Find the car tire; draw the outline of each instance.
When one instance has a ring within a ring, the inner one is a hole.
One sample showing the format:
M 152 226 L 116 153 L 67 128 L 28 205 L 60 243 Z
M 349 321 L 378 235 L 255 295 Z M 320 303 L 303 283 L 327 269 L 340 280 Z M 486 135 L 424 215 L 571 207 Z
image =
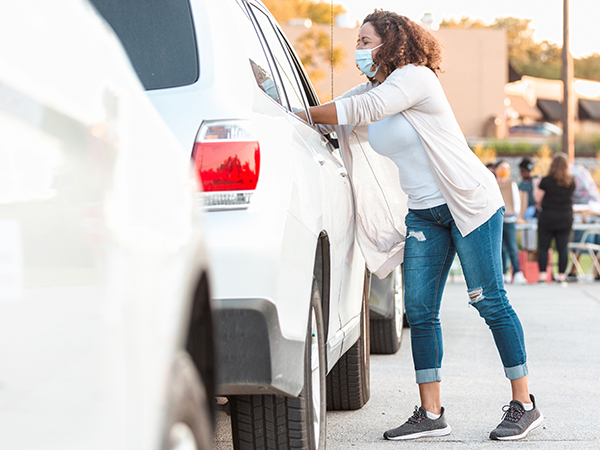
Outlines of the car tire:
M 368 301 L 370 289 L 369 274 L 366 274 L 361 311 L 360 323 L 361 333 L 357 342 L 340 358 L 327 377 L 327 410 L 354 410 L 362 408 L 370 398 L 370 344 L 369 321 L 369 310 Z
M 393 291 L 388 294 L 393 298 L 395 305 L 393 309 L 393 316 L 388 318 L 378 317 L 370 317 L 370 324 L 371 353 L 376 354 L 394 354 L 399 350 L 403 334 L 403 327 L 406 326 L 406 320 L 402 296 L 403 292 L 402 286 L 399 286 L 396 274 L 394 270 L 392 282 L 390 286 Z
M 311 304 L 311 312 L 308 323 L 304 361 L 304 387 L 299 397 L 290 397 L 270 395 L 230 396 L 233 443 L 235 450 L 277 450 L 281 449 L 324 450 L 326 438 L 325 357 L 325 338 L 320 296 L 316 280 L 313 280 Z
M 201 379 L 191 358 L 187 352 L 180 352 L 176 357 L 174 362 L 170 390 L 170 396 L 169 411 L 164 443 L 162 449 L 167 450 L 181 450 L 185 449 L 208 450 L 213 449 L 213 429 L 211 407 L 211 401 L 208 397 Z

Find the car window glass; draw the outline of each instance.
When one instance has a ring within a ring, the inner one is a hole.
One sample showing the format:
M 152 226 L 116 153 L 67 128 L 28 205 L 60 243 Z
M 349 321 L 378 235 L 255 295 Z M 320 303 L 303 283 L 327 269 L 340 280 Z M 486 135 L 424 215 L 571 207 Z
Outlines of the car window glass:
M 280 74 L 291 110 L 295 112 L 305 111 L 305 107 L 297 75 L 294 68 L 289 63 L 288 56 L 281 43 L 272 24 L 267 16 L 259 10 L 253 7 L 253 11 L 270 49 Z
M 92 0 L 93 5 L 114 30 L 120 39 L 139 78 L 147 90 L 188 85 L 193 83 L 199 78 L 199 66 L 194 29 L 188 0 L 148 0 L 141 2 L 134 0 Z
M 299 81 L 302 87 L 304 94 L 309 106 L 316 106 L 320 105 L 319 99 L 303 66 L 293 49 L 288 39 L 280 32 L 278 33 L 280 40 L 285 48 L 286 52 L 289 56 L 291 63 L 295 68 L 295 72 L 299 75 Z
M 268 59 L 258 36 L 250 19 L 247 15 L 241 4 L 239 8 L 234 8 L 231 18 L 235 21 L 236 28 L 241 35 L 249 57 L 249 62 L 258 85 L 267 95 L 280 104 L 282 103 L 280 94 L 281 88 L 279 80 L 273 76 L 272 64 Z

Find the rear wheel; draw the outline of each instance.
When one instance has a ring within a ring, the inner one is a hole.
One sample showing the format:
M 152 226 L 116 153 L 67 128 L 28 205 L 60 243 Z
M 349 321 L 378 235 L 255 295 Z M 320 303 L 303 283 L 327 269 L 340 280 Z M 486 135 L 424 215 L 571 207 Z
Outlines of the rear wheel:
M 233 441 L 235 450 L 282 450 L 286 449 L 321 450 L 325 448 L 326 433 L 325 384 L 325 355 L 324 350 L 325 340 L 320 297 L 317 284 L 315 279 L 312 286 L 311 312 L 308 325 L 304 361 L 304 386 L 299 398 L 270 395 L 234 396 L 230 398 Z
M 360 409 L 370 398 L 370 356 L 369 311 L 368 301 L 370 288 L 368 273 L 365 277 L 365 288 L 363 294 L 360 323 L 361 331 L 360 338 L 339 360 L 327 376 L 327 410 L 353 410 Z
M 389 299 L 394 303 L 392 317 L 371 317 L 370 322 L 371 354 L 395 354 L 400 347 L 405 319 L 404 314 L 402 280 L 399 267 L 390 274 L 391 280 L 386 285 L 389 291 L 381 295 Z M 383 283 L 389 280 L 377 280 Z

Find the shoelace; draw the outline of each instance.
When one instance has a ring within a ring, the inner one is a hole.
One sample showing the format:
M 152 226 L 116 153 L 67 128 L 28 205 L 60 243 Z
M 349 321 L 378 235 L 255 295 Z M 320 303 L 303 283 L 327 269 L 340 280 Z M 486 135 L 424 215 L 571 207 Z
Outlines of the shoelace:
M 516 403 L 510 403 L 512 404 L 503 406 L 503 410 L 505 413 L 502 420 L 505 420 L 516 423 L 519 422 L 525 411 L 521 406 Z
M 407 422 L 413 424 L 418 423 L 425 419 L 426 415 L 416 406 L 414 411 L 413 416 L 410 417 Z

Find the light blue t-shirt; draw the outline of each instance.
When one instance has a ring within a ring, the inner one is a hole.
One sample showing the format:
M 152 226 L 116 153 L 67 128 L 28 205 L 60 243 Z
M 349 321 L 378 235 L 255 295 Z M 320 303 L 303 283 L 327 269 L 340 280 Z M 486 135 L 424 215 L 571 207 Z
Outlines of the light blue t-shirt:
M 408 207 L 412 209 L 427 209 L 446 203 L 432 172 L 423 144 L 417 132 L 401 113 L 397 113 L 368 126 L 368 139 L 371 146 L 376 152 L 391 159 L 395 162 L 399 170 L 399 176 L 402 189 L 408 196 Z

